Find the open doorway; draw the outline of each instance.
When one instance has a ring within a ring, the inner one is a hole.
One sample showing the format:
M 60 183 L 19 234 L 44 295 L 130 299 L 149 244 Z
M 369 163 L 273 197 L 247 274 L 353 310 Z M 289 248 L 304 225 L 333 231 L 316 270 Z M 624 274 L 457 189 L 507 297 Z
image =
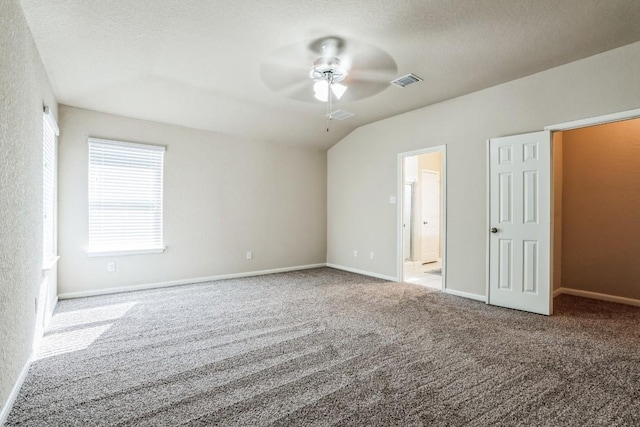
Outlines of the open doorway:
M 401 186 L 402 184 L 401 198 L 400 233 L 401 247 L 400 261 L 401 281 L 413 283 L 444 290 L 443 270 L 444 260 L 444 160 L 445 155 L 444 147 L 435 147 L 415 152 L 400 154 Z
M 553 187 L 554 191 L 553 288 L 555 295 L 565 294 L 640 306 L 640 287 L 637 282 L 640 275 L 640 265 L 637 261 L 637 255 L 640 251 L 640 222 L 637 215 L 640 210 L 640 182 L 637 178 L 637 172 L 640 168 L 640 119 L 637 118 L 553 132 Z

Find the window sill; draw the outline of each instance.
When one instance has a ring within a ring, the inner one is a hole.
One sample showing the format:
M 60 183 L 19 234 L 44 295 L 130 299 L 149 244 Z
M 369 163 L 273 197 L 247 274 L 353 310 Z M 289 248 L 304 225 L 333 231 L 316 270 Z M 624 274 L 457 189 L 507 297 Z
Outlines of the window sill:
M 56 265 L 58 260 L 59 260 L 60 256 L 55 256 L 53 257 L 47 261 L 43 262 L 42 271 L 43 275 L 47 273 Z
M 143 249 L 120 250 L 106 251 L 88 251 L 87 254 L 88 257 L 117 256 L 125 256 L 130 255 L 147 254 L 162 253 L 166 250 L 166 246 L 161 248 Z

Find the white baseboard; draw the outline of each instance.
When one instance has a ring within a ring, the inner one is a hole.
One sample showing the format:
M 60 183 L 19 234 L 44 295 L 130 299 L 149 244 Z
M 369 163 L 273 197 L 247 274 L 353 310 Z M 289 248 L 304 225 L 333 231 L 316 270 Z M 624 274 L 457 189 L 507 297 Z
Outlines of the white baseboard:
M 486 296 L 482 295 L 469 293 L 445 288 L 443 292 L 448 294 L 461 297 L 470 299 L 475 300 L 486 303 L 488 301 L 487 300 Z
M 273 269 L 213 276 L 178 280 L 137 285 L 112 288 L 84 291 L 64 293 L 58 295 L 59 300 L 104 295 L 125 292 L 135 291 L 152 289 L 191 284 L 228 279 L 258 276 L 286 272 L 325 267 L 324 263 L 315 264 L 289 267 Z
M 24 382 L 27 376 L 31 363 L 34 354 L 31 354 L 22 369 L 20 374 L 11 391 L 7 400 L 4 404 L 0 413 L 0 426 L 2 426 L 6 423 L 7 419 L 15 401 Z
M 640 307 L 640 300 L 629 298 L 605 294 L 562 287 L 554 292 L 554 297 L 561 294 L 571 295 L 581 297 L 617 303 Z
M 345 271 L 377 278 L 385 280 L 397 282 L 399 278 L 379 274 L 349 267 L 328 263 L 327 262 L 326 266 L 332 268 Z

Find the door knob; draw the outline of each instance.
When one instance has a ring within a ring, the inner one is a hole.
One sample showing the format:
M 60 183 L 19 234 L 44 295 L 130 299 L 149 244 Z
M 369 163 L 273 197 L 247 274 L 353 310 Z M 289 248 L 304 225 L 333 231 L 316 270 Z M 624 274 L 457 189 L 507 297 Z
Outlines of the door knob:
M 424 221 L 423 224 L 426 225 L 429 223 L 426 221 Z
M 498 229 L 494 227 L 490 229 L 491 233 L 497 233 L 498 231 Z

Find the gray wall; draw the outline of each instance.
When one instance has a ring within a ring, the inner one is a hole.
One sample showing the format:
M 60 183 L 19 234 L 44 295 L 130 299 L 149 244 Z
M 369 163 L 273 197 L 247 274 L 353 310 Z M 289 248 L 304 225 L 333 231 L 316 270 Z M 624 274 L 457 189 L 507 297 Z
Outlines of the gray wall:
M 239 273 L 324 263 L 326 258 L 326 152 L 309 148 L 299 148 L 262 141 L 251 141 L 209 132 L 111 115 L 60 105 L 59 176 L 59 293 L 65 294 Z M 96 257 L 87 257 L 88 231 L 87 136 L 162 145 L 166 146 L 164 184 L 164 234 L 167 250 L 161 254 Z M 107 273 L 107 261 L 116 261 L 116 273 Z M 246 251 L 254 251 L 254 260 L 246 260 Z
M 42 269 L 42 152 L 43 104 L 50 106 L 55 113 L 57 107 L 37 51 L 19 5 L 16 0 L 2 0 L 0 4 L 0 149 L 0 249 L 0 409 L 4 407 L 21 371 L 30 358 L 36 320 L 34 304 L 43 280 Z
M 397 116 L 358 129 L 328 151 L 328 263 L 390 277 L 397 277 L 397 206 L 389 203 L 389 197 L 397 193 L 397 154 L 422 148 L 447 144 L 447 289 L 485 296 L 487 219 L 486 194 L 486 140 L 490 138 L 540 130 L 547 125 L 633 109 L 640 107 L 640 42 L 508 83 Z M 354 248 L 361 253 L 375 252 L 377 258 L 353 257 Z

